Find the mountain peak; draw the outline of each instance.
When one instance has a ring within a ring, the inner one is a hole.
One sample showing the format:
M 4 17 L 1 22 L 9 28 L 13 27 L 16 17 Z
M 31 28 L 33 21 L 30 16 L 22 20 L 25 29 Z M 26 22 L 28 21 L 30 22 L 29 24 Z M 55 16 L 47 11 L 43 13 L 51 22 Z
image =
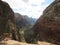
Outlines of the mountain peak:
M 60 0 L 54 0 L 56 1 L 60 1 Z

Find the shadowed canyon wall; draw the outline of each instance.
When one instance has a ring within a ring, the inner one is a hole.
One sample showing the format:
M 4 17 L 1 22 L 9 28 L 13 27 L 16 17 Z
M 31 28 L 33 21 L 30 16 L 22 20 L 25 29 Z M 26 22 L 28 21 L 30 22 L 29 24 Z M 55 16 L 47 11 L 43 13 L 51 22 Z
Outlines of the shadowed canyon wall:
M 52 3 L 44 10 L 42 15 L 37 21 L 33 28 L 34 30 L 35 35 L 36 39 L 42 41 L 46 41 L 52 43 L 60 44 L 60 0 L 56 0 Z
M 13 39 L 17 39 L 15 40 L 19 39 L 17 37 L 17 30 L 16 26 L 14 22 L 16 22 L 14 20 L 15 16 L 14 18 L 14 12 L 13 11 L 8 4 L 9 3 L 4 2 L 0 0 L 0 40 L 3 39 L 5 38 L 3 37 L 11 37 Z

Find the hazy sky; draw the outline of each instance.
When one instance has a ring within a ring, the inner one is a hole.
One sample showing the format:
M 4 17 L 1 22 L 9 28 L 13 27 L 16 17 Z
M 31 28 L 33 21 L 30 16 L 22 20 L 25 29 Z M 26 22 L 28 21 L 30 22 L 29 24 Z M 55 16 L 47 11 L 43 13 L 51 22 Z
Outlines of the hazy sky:
M 42 15 L 43 11 L 48 5 L 54 1 L 55 0 L 2 0 L 5 1 L 8 3 L 9 3 L 9 4 L 15 13 L 16 12 L 17 12 L 23 15 L 28 15 L 29 17 L 38 18 Z

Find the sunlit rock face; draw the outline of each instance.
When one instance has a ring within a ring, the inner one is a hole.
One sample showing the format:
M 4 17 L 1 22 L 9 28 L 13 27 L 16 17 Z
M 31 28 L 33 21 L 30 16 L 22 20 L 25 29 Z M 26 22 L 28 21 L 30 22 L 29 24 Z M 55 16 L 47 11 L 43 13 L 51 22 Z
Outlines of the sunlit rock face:
M 60 44 L 60 1 L 55 2 L 57 1 L 55 1 L 47 7 L 44 11 L 43 14 L 37 21 L 33 28 L 34 30 L 35 35 L 36 39 L 40 40 L 41 41 L 45 41 L 53 43 Z

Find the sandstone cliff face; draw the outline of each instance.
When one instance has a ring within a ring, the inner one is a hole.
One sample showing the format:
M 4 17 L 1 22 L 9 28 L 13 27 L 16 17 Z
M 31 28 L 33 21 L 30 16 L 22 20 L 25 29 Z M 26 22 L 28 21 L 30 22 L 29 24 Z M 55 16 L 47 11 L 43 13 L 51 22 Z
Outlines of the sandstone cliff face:
M 14 36 L 16 40 L 17 38 L 16 39 L 17 35 L 16 37 L 17 34 L 16 25 L 15 26 L 14 19 L 14 13 L 10 7 L 7 3 L 0 0 L 0 41 L 2 36 L 2 38 L 7 37 L 11 37 L 13 40 L 13 34 L 16 35 Z M 13 32 L 13 31 L 14 31 L 15 32 Z
M 36 39 L 40 40 L 41 41 L 45 41 L 53 43 L 60 44 L 60 0 L 56 0 L 51 4 L 44 10 L 43 14 L 37 21 L 33 28 L 34 28 L 34 31 Z

